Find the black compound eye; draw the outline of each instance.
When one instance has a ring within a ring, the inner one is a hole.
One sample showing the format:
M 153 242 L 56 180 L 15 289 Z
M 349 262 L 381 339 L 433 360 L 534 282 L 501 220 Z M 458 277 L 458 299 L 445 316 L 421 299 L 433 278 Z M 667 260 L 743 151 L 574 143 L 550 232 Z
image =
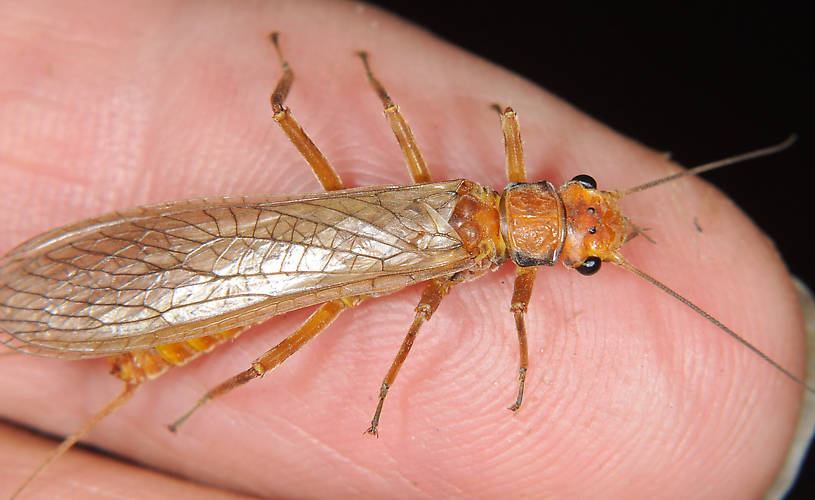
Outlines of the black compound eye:
M 584 188 L 589 189 L 596 189 L 597 185 L 596 180 L 590 176 L 585 174 L 581 174 L 576 176 L 571 179 L 573 181 L 579 182 Z
M 595 256 L 591 256 L 586 259 L 581 265 L 575 268 L 579 273 L 585 276 L 589 276 L 594 274 L 598 272 L 601 266 L 601 259 Z

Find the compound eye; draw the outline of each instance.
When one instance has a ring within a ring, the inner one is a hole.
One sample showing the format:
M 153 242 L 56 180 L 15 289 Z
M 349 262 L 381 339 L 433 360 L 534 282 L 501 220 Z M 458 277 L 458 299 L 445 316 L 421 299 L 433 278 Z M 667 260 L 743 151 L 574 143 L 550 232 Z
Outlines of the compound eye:
M 581 265 L 575 268 L 579 273 L 585 276 L 589 276 L 594 274 L 598 272 L 601 266 L 601 259 L 595 256 L 591 256 L 586 259 Z
M 579 182 L 584 188 L 589 189 L 596 189 L 597 185 L 596 180 L 590 176 L 585 174 L 581 174 L 576 176 L 571 179 L 573 181 Z

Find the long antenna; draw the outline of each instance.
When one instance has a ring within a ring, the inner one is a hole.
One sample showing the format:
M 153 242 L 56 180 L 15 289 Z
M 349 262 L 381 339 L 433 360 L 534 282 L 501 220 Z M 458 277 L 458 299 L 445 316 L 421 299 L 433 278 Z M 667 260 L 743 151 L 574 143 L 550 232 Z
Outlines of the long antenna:
M 614 191 L 618 198 L 637 192 L 642 191 L 667 182 L 686 176 L 693 175 L 741 162 L 773 154 L 781 151 L 791 146 L 797 139 L 797 134 L 792 134 L 785 140 L 779 144 L 738 155 L 730 157 L 717 161 L 705 164 L 633 187 L 627 189 Z
M 815 394 L 815 388 L 809 386 L 806 382 L 794 375 L 778 363 L 749 342 L 708 313 L 692 302 L 669 287 L 643 271 L 634 266 L 618 255 L 612 262 L 636 275 L 665 292 L 679 301 L 713 324 L 757 355 L 792 380 L 804 388 L 811 393 Z

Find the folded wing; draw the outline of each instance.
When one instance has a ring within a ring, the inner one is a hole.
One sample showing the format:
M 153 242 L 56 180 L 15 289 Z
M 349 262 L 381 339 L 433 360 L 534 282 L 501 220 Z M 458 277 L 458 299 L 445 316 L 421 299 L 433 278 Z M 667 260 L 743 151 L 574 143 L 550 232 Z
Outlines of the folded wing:
M 345 296 L 385 294 L 430 278 L 452 274 L 472 266 L 472 259 L 448 223 L 462 180 L 418 185 L 373 187 L 291 197 L 231 197 L 185 201 L 137 208 L 92 219 L 51 231 L 22 244 L 0 259 L 0 342 L 27 353 L 64 358 L 98 357 L 170 343 L 262 321 L 274 315 Z

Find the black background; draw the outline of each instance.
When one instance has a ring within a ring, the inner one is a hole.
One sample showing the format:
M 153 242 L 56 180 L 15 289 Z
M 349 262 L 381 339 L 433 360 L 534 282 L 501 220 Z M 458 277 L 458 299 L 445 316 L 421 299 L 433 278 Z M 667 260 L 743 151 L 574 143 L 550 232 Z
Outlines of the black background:
M 813 81 L 806 73 L 813 70 L 810 45 L 813 41 L 811 17 L 798 8 L 779 5 L 752 6 L 734 2 L 700 6 L 625 7 L 582 3 L 569 5 L 516 2 L 489 2 L 489 7 L 460 2 L 433 3 L 410 1 L 370 1 L 427 29 L 438 36 L 526 77 L 615 129 L 655 149 L 672 152 L 672 157 L 683 165 L 692 166 L 780 142 L 793 131 L 799 135 L 798 143 L 782 154 L 704 175 L 738 203 L 775 242 L 791 271 L 813 288 L 815 276 L 809 263 L 808 241 L 812 228 L 810 206 L 813 148 Z M 788 498 L 812 498 L 814 462 L 811 455 L 795 489 Z

